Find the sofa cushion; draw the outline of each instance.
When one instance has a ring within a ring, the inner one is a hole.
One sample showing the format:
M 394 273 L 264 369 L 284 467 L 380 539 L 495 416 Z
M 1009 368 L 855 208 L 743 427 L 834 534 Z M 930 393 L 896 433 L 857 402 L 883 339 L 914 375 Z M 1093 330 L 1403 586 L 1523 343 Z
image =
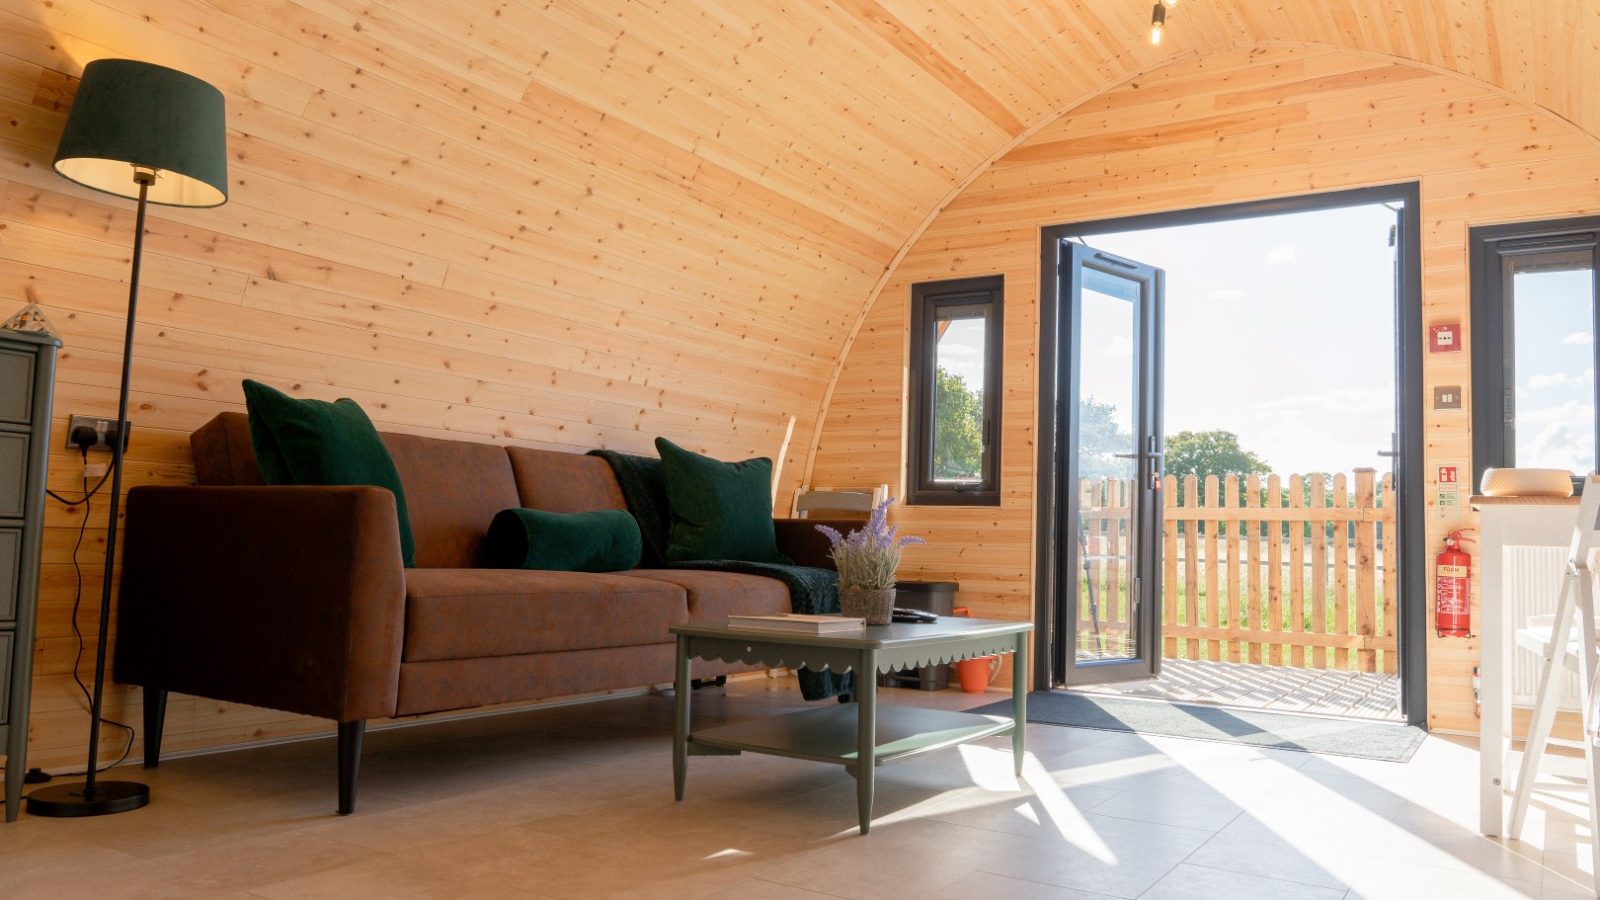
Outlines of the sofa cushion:
M 725 462 L 684 449 L 662 437 L 654 441 L 661 457 L 671 522 L 666 558 L 670 563 L 697 560 L 738 560 L 752 562 L 789 562 L 777 552 L 772 520 L 771 459 L 757 458 L 734 463 Z
M 665 476 L 661 459 L 604 449 L 590 450 L 587 455 L 601 459 L 611 469 L 626 507 L 639 524 L 644 545 L 641 565 L 648 568 L 665 568 L 670 524 Z
M 639 526 L 629 513 L 619 510 L 597 510 L 569 513 L 555 513 L 534 509 L 519 508 L 500 511 L 490 523 L 484 547 L 485 564 L 492 567 L 587 572 L 612 572 L 631 569 L 639 563 L 642 546 Z
M 670 583 L 683 589 L 687 595 L 689 621 L 694 624 L 725 625 L 727 615 L 764 615 L 783 614 L 791 611 L 790 595 L 784 583 L 772 578 L 740 573 L 686 569 L 655 570 L 649 569 L 636 569 L 624 574 L 638 578 Z
M 389 489 L 395 496 L 402 560 L 406 567 L 414 565 L 414 543 L 405 492 L 393 460 L 367 414 L 351 399 L 341 398 L 333 402 L 294 398 L 264 384 L 245 378 L 243 387 L 249 414 L 251 441 L 264 482 L 270 485 L 368 485 Z
M 522 506 L 505 448 L 495 445 L 380 432 L 380 437 L 392 458 L 408 499 L 408 512 L 416 548 L 416 565 L 423 567 L 469 567 L 475 565 L 488 524 L 499 510 Z M 198 485 L 263 485 L 250 437 L 248 418 L 242 413 L 222 412 L 189 437 Z
M 576 513 L 597 510 L 627 510 L 626 503 L 610 466 L 601 458 L 582 454 L 511 446 L 507 451 L 512 467 L 522 507 L 556 513 Z
M 666 643 L 644 646 L 404 663 L 400 668 L 396 715 L 405 716 L 509 702 L 519 702 L 668 683 L 674 679 L 674 644 Z M 724 664 L 715 665 L 696 660 L 690 665 L 695 677 L 711 677 L 728 667 Z
M 482 564 L 481 549 L 490 522 L 498 511 L 519 506 L 516 487 L 504 447 L 496 445 L 391 433 L 381 435 L 391 454 L 407 494 L 416 548 L 416 565 L 420 568 L 468 568 Z
M 444 660 L 657 644 L 672 641 L 669 626 L 688 622 L 686 591 L 675 583 L 623 575 L 499 569 L 418 568 L 406 572 L 406 611 L 404 661 Z
M 189 437 L 196 483 L 205 486 L 247 486 L 264 484 L 254 456 L 248 417 L 243 413 L 225 412 L 215 416 Z

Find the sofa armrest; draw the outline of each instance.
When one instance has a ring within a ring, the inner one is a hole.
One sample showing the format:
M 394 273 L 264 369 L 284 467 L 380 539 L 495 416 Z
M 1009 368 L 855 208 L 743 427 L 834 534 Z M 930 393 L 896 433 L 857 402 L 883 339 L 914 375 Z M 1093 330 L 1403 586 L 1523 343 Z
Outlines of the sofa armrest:
M 141 486 L 129 491 L 115 663 L 116 681 L 346 721 L 395 714 L 404 620 L 405 584 L 394 495 L 386 489 L 366 486 L 209 486 L 205 487 Z
M 864 526 L 865 521 L 856 519 L 832 520 L 828 519 L 779 518 L 774 520 L 776 543 L 780 552 L 794 560 L 797 565 L 835 570 L 835 564 L 830 555 L 831 546 L 828 537 L 816 530 L 816 525 L 825 525 L 838 530 L 842 534 Z

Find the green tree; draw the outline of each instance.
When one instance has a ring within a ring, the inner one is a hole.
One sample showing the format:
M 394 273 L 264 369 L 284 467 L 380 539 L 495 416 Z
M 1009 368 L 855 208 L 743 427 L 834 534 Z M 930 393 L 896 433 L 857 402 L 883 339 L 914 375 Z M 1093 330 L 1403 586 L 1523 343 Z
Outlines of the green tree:
M 1240 476 L 1241 485 L 1248 474 L 1265 474 L 1271 471 L 1267 462 L 1255 454 L 1241 448 L 1236 434 L 1221 429 L 1201 432 L 1183 431 L 1167 438 L 1165 463 L 1166 473 L 1176 477 L 1178 490 L 1177 503 L 1184 504 L 1184 475 L 1195 474 L 1198 490 L 1203 490 L 1206 476 L 1216 475 L 1221 482 L 1229 474 Z
M 933 434 L 933 477 L 938 480 L 956 481 L 975 480 L 982 475 L 982 454 L 983 400 L 982 391 L 970 389 L 962 377 L 940 366 L 936 371 Z
M 1078 477 L 1083 479 L 1132 478 L 1132 466 L 1130 460 L 1118 459 L 1115 454 L 1127 454 L 1134 449 L 1132 436 L 1128 431 L 1122 430 L 1114 418 L 1115 404 L 1100 402 L 1091 397 L 1079 401 L 1079 428 Z

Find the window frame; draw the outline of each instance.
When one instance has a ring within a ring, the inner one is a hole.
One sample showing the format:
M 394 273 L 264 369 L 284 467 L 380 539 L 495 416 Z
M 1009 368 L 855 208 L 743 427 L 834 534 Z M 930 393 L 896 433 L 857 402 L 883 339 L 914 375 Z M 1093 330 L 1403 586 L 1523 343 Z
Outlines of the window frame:
M 1470 306 L 1471 333 L 1473 486 L 1480 485 L 1484 470 L 1514 464 L 1514 448 L 1507 445 L 1507 427 L 1514 427 L 1515 403 L 1515 363 L 1507 348 L 1509 304 L 1515 300 L 1508 292 L 1507 263 L 1517 257 L 1538 254 L 1589 252 L 1593 284 L 1592 329 L 1600 326 L 1600 216 L 1593 216 L 1469 228 Z M 1600 378 L 1596 379 L 1595 407 L 1596 448 L 1600 450 Z M 1587 472 L 1574 475 L 1574 492 L 1581 492 Z M 1600 370 L 1600 339 L 1592 349 L 1596 366 Z
M 1000 506 L 1000 481 L 1002 386 L 1004 339 L 1004 275 L 994 275 L 918 283 L 911 286 L 910 342 L 908 399 L 910 432 L 907 444 L 907 505 Z M 942 310 L 977 306 L 987 306 L 984 342 L 985 366 L 984 374 L 981 478 L 976 485 L 932 480 L 933 443 L 932 420 L 938 319 Z

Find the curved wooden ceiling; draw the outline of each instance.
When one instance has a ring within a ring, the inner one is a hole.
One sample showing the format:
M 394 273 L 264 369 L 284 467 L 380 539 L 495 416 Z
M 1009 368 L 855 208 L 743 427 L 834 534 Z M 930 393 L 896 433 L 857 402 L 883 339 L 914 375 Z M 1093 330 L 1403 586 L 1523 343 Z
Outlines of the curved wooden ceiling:
M 853 328 L 904 250 L 942 205 L 1010 146 L 1091 96 L 1178 58 L 1200 69 L 1212 51 L 1284 42 L 1322 44 L 1412 61 L 1489 83 L 1594 133 L 1600 128 L 1600 4 L 1584 0 L 1184 0 L 1171 14 L 1163 47 L 1148 44 L 1149 0 L 461 0 L 397 5 L 361 0 L 0 0 L 11 60 L 71 74 L 94 56 L 133 55 L 187 69 L 228 91 L 240 185 L 223 212 L 177 220 L 268 244 L 246 274 L 500 329 L 477 378 L 509 388 L 492 416 L 463 413 L 490 393 L 460 391 L 451 429 L 554 443 L 628 442 L 626 431 L 675 433 L 714 424 L 707 446 L 729 451 L 767 447 L 788 414 L 798 417 L 794 447 L 803 449 Z M 597 416 L 513 395 L 526 378 L 584 390 L 614 407 Z M 543 368 L 496 367 L 520 335 L 581 347 L 534 358 Z M 395 424 L 426 428 L 453 385 L 416 396 Z M 51 121 L 18 132 L 34 160 L 49 153 Z M 538 424 L 552 409 L 583 427 L 560 433 Z M 12 180 L 60 191 L 46 176 L 9 169 Z M 740 414 L 754 408 L 756 437 L 736 438 Z M 500 301 L 518 298 L 532 317 L 514 319 Z M 264 294 L 292 289 L 251 282 L 244 291 Z M 466 333 L 460 346 L 482 353 L 483 339 Z M 423 284 L 371 281 L 370 272 Z

